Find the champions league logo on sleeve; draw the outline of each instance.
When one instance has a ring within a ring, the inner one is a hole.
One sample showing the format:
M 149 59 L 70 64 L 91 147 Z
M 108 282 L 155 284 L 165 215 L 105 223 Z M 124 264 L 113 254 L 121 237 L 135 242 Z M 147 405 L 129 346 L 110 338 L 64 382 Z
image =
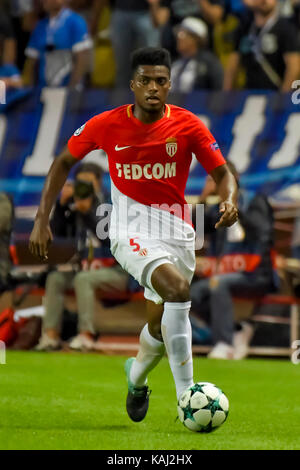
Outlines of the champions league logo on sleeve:
M 79 136 L 81 134 L 85 127 L 85 124 L 84 124 L 74 132 L 74 136 Z
M 211 150 L 215 151 L 219 149 L 219 146 L 217 142 L 214 142 L 211 144 L 210 145 Z

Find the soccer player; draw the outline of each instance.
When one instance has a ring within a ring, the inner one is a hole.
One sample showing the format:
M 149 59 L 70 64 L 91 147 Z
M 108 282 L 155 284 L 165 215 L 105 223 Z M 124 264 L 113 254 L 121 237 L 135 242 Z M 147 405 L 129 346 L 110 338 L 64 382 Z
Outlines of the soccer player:
M 134 276 L 145 289 L 144 295 L 149 302 L 149 319 L 140 335 L 140 343 L 137 357 L 128 359 L 125 366 L 128 382 L 127 411 L 132 421 L 141 421 L 146 416 L 149 402 L 147 375 L 159 362 L 166 349 L 175 384 L 178 399 L 186 388 L 193 384 L 193 370 L 191 332 L 189 312 L 191 306 L 189 288 L 195 265 L 195 233 L 186 210 L 184 193 L 193 152 L 215 182 L 222 201 L 220 207 L 220 218 L 215 228 L 232 225 L 237 219 L 237 187 L 234 176 L 230 172 L 214 138 L 198 117 L 186 110 L 166 103 L 171 84 L 170 79 L 170 56 L 167 50 L 159 48 L 142 48 L 132 54 L 132 79 L 129 85 L 135 96 L 134 104 L 122 106 L 95 116 L 78 129 L 70 139 L 67 147 L 54 161 L 47 176 L 30 241 L 30 251 L 41 259 L 46 259 L 52 235 L 49 226 L 49 214 L 59 192 L 63 185 L 72 166 L 94 149 L 103 149 L 108 155 L 113 207 L 110 228 L 111 252 L 124 269 Z M 135 212 L 140 212 L 138 228 L 133 223 L 131 215 Z

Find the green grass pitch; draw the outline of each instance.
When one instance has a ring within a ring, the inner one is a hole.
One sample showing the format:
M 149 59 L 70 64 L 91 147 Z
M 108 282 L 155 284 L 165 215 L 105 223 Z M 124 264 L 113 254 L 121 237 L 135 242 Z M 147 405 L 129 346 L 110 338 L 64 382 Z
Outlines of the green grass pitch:
M 196 357 L 194 362 L 195 380 L 212 382 L 221 387 L 229 398 L 230 406 L 228 419 L 221 428 L 210 434 L 198 434 L 190 432 L 177 419 L 175 392 L 173 381 L 166 357 L 150 375 L 149 384 L 152 390 L 149 413 L 142 423 L 132 423 L 126 415 L 125 402 L 127 388 L 123 368 L 125 357 L 104 356 L 96 354 L 15 352 L 7 352 L 6 365 L 0 365 L 0 449 L 70 449 L 137 450 L 148 449 L 152 450 L 225 449 L 300 449 L 299 429 L 300 415 L 299 381 L 300 367 L 287 360 L 274 360 L 250 359 L 242 361 L 219 361 Z

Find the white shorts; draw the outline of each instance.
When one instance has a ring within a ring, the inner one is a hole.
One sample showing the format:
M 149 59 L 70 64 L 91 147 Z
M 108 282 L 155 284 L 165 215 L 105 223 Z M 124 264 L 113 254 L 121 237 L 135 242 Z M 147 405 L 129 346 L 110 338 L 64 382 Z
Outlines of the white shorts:
M 111 240 L 111 252 L 122 268 L 130 274 L 145 288 L 144 295 L 145 298 L 159 304 L 163 303 L 163 299 L 154 289 L 151 283 L 151 277 L 154 270 L 159 266 L 166 263 L 174 264 L 187 281 L 191 283 L 194 274 L 195 266 L 195 250 L 193 244 L 189 247 L 181 246 L 165 242 L 164 240 L 139 239 L 135 236 L 134 242 L 131 246 L 129 240 L 124 239 L 116 240 Z

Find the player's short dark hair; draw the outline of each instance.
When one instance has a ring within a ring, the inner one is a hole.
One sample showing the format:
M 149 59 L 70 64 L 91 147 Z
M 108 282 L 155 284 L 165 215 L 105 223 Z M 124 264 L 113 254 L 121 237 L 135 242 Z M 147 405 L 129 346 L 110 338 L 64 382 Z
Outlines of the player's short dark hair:
M 167 49 L 156 47 L 146 47 L 144 48 L 140 48 L 134 51 L 131 55 L 131 65 L 132 77 L 140 65 L 159 65 L 166 66 L 170 73 L 171 67 L 171 57 L 169 52 Z
M 103 171 L 101 167 L 95 163 L 91 162 L 87 162 L 79 165 L 76 169 L 74 173 L 75 179 L 77 178 L 78 174 L 84 172 L 93 173 L 98 180 L 102 177 L 103 173 Z

